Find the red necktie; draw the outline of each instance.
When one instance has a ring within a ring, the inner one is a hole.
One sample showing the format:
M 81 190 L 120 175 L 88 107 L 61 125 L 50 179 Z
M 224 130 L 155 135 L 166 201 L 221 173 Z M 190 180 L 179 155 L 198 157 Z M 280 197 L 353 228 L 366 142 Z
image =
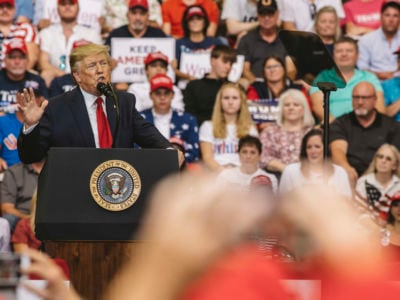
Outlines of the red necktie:
M 111 148 L 112 144 L 112 137 L 110 128 L 107 117 L 106 116 L 104 112 L 102 104 L 103 100 L 102 98 L 97 98 L 96 101 L 97 106 L 96 111 L 97 125 L 98 129 L 99 145 L 100 148 Z

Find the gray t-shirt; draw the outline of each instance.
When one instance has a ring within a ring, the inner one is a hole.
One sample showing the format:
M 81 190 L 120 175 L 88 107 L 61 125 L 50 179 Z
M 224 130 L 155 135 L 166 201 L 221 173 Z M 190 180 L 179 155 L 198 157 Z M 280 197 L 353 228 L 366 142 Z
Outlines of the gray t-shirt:
M 16 209 L 25 214 L 29 214 L 30 210 L 32 196 L 37 186 L 38 180 L 38 174 L 33 170 L 31 166 L 21 163 L 19 163 L 12 166 L 5 171 L 1 191 L 1 203 L 10 203 L 14 204 Z

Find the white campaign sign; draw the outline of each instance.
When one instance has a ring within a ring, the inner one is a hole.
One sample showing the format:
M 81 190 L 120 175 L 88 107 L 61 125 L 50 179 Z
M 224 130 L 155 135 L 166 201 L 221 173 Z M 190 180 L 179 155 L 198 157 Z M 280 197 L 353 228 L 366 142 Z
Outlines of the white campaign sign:
M 209 52 L 205 53 L 181 53 L 180 66 L 179 68 L 181 72 L 188 74 L 197 78 L 203 78 L 204 74 L 209 73 L 211 69 L 210 62 L 210 53 Z M 236 63 L 233 64 L 232 69 L 228 77 L 228 80 L 235 82 L 241 77 L 243 69 L 244 59 L 244 55 L 238 55 Z
M 96 29 L 100 34 L 100 25 L 98 21 L 99 17 L 101 17 L 104 13 L 104 0 L 85 0 L 83 1 L 79 1 L 79 8 L 78 23 Z M 57 0 L 46 0 L 44 5 L 43 18 L 48 19 L 53 23 L 59 23 L 59 16 L 57 10 Z
M 111 56 L 118 61 L 117 67 L 112 71 L 112 82 L 145 82 L 147 81 L 144 69 L 144 59 L 149 53 L 153 52 L 160 51 L 168 57 L 170 61 L 175 58 L 175 40 L 172 38 L 113 38 L 111 41 Z M 175 78 L 175 74 L 169 65 L 167 74 L 174 82 Z

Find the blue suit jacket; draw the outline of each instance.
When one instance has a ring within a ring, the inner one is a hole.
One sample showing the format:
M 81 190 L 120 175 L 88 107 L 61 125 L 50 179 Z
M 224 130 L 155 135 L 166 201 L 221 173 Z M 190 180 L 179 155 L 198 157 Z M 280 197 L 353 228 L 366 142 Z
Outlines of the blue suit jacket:
M 198 128 L 196 118 L 189 113 L 173 110 L 171 119 L 170 128 L 170 137 L 175 137 L 180 139 L 184 142 L 185 158 L 186 162 L 193 162 L 199 159 L 199 143 Z M 151 109 L 148 109 L 141 112 L 142 116 L 148 121 L 154 125 L 154 117 Z
M 50 147 L 95 147 L 95 141 L 88 114 L 80 88 L 76 88 L 71 91 L 51 99 L 48 104 L 38 126 L 31 132 L 26 135 L 20 133 L 18 141 L 18 149 L 21 160 L 25 163 L 29 163 L 41 160 L 46 156 L 47 152 Z M 134 95 L 123 92 L 118 92 L 117 95 L 119 100 L 120 112 L 120 123 L 117 137 L 115 139 L 115 148 L 132 148 L 135 142 L 143 148 L 156 148 L 165 149 L 172 146 L 152 124 L 144 120 L 135 108 L 135 99 Z M 107 98 L 106 103 L 107 117 L 109 121 L 111 131 L 115 138 L 116 124 L 116 113 L 112 99 Z

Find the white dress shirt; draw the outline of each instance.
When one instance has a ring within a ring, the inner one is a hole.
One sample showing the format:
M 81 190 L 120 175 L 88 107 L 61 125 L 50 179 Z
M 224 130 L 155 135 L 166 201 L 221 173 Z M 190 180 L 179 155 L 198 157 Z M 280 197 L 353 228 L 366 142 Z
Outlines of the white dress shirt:
M 97 124 L 96 110 L 97 108 L 96 99 L 99 97 L 86 92 L 82 89 L 81 89 L 84 99 L 86 108 L 87 108 L 89 119 L 94 137 L 96 148 L 99 148 L 99 140 Z M 105 101 L 105 96 L 100 96 L 103 100 L 102 104 L 104 113 L 107 116 Z

